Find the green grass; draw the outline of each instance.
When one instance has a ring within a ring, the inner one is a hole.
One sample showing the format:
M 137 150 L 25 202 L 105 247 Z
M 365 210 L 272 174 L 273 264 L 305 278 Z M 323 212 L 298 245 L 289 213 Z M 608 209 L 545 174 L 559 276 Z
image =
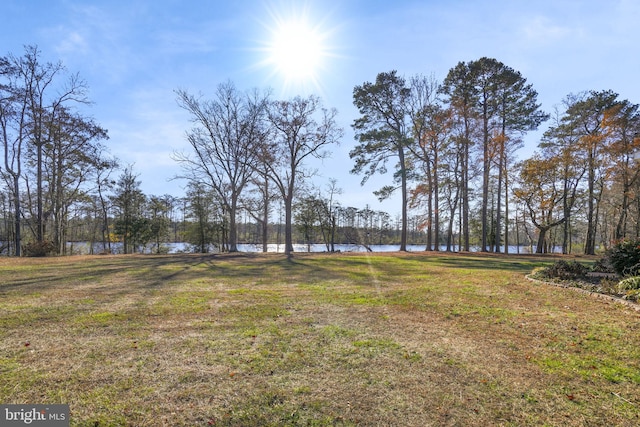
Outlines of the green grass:
M 298 254 L 290 261 L 278 254 L 115 256 L 0 260 L 0 403 L 69 403 L 72 426 L 328 426 L 393 425 L 404 426 L 447 425 L 562 426 L 607 425 L 632 426 L 640 424 L 640 315 L 630 308 L 566 289 L 529 282 L 523 276 L 548 261 L 544 257 L 399 253 L 393 254 Z

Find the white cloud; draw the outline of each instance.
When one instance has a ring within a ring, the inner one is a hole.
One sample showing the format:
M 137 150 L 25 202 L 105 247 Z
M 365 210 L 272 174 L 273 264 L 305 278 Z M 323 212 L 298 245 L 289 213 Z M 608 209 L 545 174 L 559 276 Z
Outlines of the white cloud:
M 84 36 L 77 31 L 67 30 L 63 27 L 59 27 L 57 32 L 58 32 L 61 38 L 56 47 L 56 50 L 63 55 L 70 54 L 86 53 L 89 48 L 87 41 Z
M 571 37 L 580 35 L 580 30 L 574 29 L 555 23 L 548 17 L 538 15 L 534 17 L 523 26 L 522 30 L 528 42 L 532 42 L 538 44 L 549 44 L 561 42 L 564 39 Z

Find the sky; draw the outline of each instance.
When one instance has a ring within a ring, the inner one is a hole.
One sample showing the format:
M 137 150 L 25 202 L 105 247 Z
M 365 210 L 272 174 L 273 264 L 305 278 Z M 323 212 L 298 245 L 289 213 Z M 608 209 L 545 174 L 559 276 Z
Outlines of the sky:
M 82 111 L 108 130 L 110 138 L 105 144 L 123 166 L 132 165 L 146 194 L 183 196 L 186 182 L 171 179 L 180 173 L 180 166 L 172 158 L 173 153 L 190 150 L 184 134 L 191 128 L 188 114 L 177 105 L 175 91 L 180 89 L 212 99 L 217 85 L 230 81 L 241 91 L 270 89 L 277 100 L 312 94 L 320 95 L 324 107 L 338 109 L 337 122 L 345 130 L 340 145 L 333 148 L 331 158 L 310 166 L 318 170 L 314 184 L 323 189 L 331 178 L 337 180 L 343 206 L 365 207 L 395 214 L 401 210 L 397 197 L 381 204 L 372 192 L 391 182 L 391 175 L 372 178 L 362 187 L 361 177 L 350 174 L 353 164 L 348 152 L 356 145 L 351 124 L 359 116 L 352 99 L 354 86 L 374 81 L 378 73 L 396 70 L 401 76 L 430 75 L 441 81 L 455 64 L 489 56 L 520 72 L 535 89 L 542 109 L 550 113 L 568 94 L 591 90 L 612 90 L 633 103 L 640 103 L 640 33 L 636 30 L 640 17 L 640 2 L 636 0 L 288 0 L 3 0 L 0 33 L 0 55 L 23 55 L 25 45 L 38 45 L 44 61 L 61 61 L 70 72 L 79 74 L 88 84 L 92 106 Z M 531 155 L 548 124 L 543 123 L 539 131 L 528 134 L 520 158 Z

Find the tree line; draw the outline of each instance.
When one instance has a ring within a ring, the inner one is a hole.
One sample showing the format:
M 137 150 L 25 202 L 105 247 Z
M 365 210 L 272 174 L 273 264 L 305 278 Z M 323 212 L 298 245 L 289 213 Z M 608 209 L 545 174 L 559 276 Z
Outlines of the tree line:
M 563 253 L 570 253 L 576 245 L 586 254 L 594 254 L 597 248 L 606 248 L 612 241 L 637 237 L 640 230 L 640 206 L 638 168 L 640 118 L 637 106 L 612 91 L 590 91 L 568 95 L 551 115 L 540 110 L 536 92 L 519 72 L 492 58 L 481 58 L 475 61 L 457 63 L 440 83 L 432 77 L 416 76 L 406 80 L 394 71 L 379 74 L 374 82 L 366 82 L 354 89 L 354 103 L 362 115 L 353 124 L 358 143 L 349 155 L 356 161 L 352 172 L 364 175 L 363 182 L 377 172 L 387 172 L 388 161 L 394 161 L 394 183 L 379 190 L 377 194 L 381 199 L 400 189 L 404 225 L 409 207 L 423 211 L 428 249 L 437 250 L 443 240 L 449 243 L 457 235 L 464 250 L 469 250 L 472 243 L 482 251 L 507 252 L 515 231 L 517 244 L 523 231 L 527 239 L 536 239 L 536 252 L 544 253 L 559 245 Z M 524 135 L 549 120 L 550 124 L 532 157 L 519 162 L 514 153 L 521 147 Z M 403 232 L 401 247 L 405 244 Z
M 559 245 L 564 253 L 580 250 L 589 255 L 611 241 L 640 236 L 637 154 L 639 119 L 637 106 L 610 91 L 592 91 L 567 95 L 551 114 L 541 111 L 536 92 L 519 72 L 491 57 L 456 64 L 442 81 L 422 74 L 405 78 L 396 71 L 378 73 L 375 80 L 353 87 L 353 102 L 360 114 L 352 123 L 356 144 L 350 152 L 354 174 L 360 175 L 363 183 L 376 174 L 392 171 L 392 181 L 374 194 L 382 200 L 399 190 L 401 215 L 394 220 L 387 213 L 343 206 L 337 201 L 341 190 L 335 179 L 325 188 L 314 188 L 311 158 L 325 159 L 344 136 L 334 108 L 325 108 L 317 95 L 278 100 L 268 91 L 241 91 L 230 81 L 218 85 L 212 98 L 178 89 L 175 94 L 178 105 L 189 113 L 191 124 L 185 133 L 189 149 L 173 153 L 182 170 L 175 178 L 187 181 L 185 197 L 144 195 L 132 165 L 122 167 L 105 146 L 109 133 L 83 112 L 88 103 L 86 82 L 59 63 L 43 62 L 38 47 L 26 46 L 23 56 L 8 55 L 0 58 L 0 123 L 3 159 L 0 165 L 0 253 L 12 255 L 67 254 L 67 241 L 78 239 L 100 243 L 106 253 L 113 242 L 120 242 L 125 254 L 152 244 L 158 251 L 164 241 L 189 241 L 197 251 L 220 250 L 237 251 L 239 242 L 270 243 L 283 241 L 285 253 L 291 256 L 294 242 L 321 243 L 331 252 L 337 243 L 375 244 L 399 242 L 402 251 L 411 243 L 423 243 L 426 250 L 455 250 L 508 251 L 509 246 L 533 242 L 537 252 L 546 252 Z M 546 122 L 550 123 L 532 157 L 521 161 L 516 156 L 526 134 Z

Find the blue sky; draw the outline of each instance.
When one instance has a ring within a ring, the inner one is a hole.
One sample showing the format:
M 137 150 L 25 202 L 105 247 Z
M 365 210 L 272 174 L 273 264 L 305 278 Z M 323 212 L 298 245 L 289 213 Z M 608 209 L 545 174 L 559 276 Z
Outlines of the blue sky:
M 354 86 L 373 80 L 379 72 L 394 70 L 407 77 L 419 73 L 442 79 L 457 62 L 475 60 L 483 56 L 492 57 L 521 72 L 538 92 L 542 108 L 548 112 L 568 94 L 588 90 L 614 90 L 624 99 L 640 103 L 640 36 L 636 30 L 640 17 L 640 2 L 634 0 L 586 1 L 552 0 L 393 0 L 311 0 L 305 1 L 229 0 L 3 0 L 2 5 L 3 24 L 0 28 L 0 54 L 22 55 L 24 45 L 38 45 L 47 61 L 61 60 L 70 72 L 78 72 L 88 83 L 93 106 L 85 112 L 109 131 L 108 147 L 125 165 L 133 163 L 145 193 L 183 195 L 182 182 L 167 180 L 180 171 L 170 154 L 187 148 L 184 135 L 190 126 L 187 114 L 177 106 L 174 89 L 182 89 L 212 97 L 216 86 L 231 79 L 240 90 L 271 88 L 278 99 L 311 93 L 321 95 L 324 106 L 339 109 L 338 123 L 345 129 L 345 136 L 330 160 L 316 166 L 322 175 L 315 180 L 320 186 L 333 176 L 343 190 L 342 203 L 346 205 L 398 212 L 397 200 L 379 204 L 372 192 L 389 181 L 390 176 L 373 179 L 361 188 L 360 177 L 348 174 L 352 166 L 348 153 L 355 144 L 350 126 L 358 115 L 351 98 Z M 311 80 L 291 82 L 269 62 L 268 46 L 282 23 L 303 19 L 322 40 L 324 54 Z M 540 133 L 528 135 L 525 148 L 519 153 L 523 158 L 534 150 Z

